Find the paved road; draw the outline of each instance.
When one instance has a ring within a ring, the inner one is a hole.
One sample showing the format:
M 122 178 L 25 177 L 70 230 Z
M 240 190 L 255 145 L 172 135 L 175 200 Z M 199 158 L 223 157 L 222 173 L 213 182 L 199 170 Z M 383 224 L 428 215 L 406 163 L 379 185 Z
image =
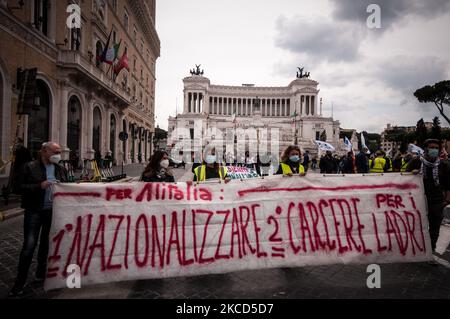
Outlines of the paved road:
M 366 265 L 339 265 L 312 267 L 274 269 L 238 272 L 226 274 L 155 280 L 147 280 L 98 285 L 73 290 L 65 289 L 45 293 L 42 288 L 42 284 L 32 283 L 32 277 L 25 291 L 25 298 L 159 298 L 239 298 L 369 298 L 450 298 L 450 227 L 442 225 L 441 236 L 438 245 L 439 256 L 441 264 L 434 266 L 424 263 L 390 264 L 381 265 L 381 289 L 368 289 L 366 285 L 367 276 Z M 0 298 L 5 298 L 14 280 L 23 235 L 22 230 L 23 217 L 19 217 L 0 223 Z M 190 170 L 176 169 L 175 172 L 178 182 L 192 178 Z M 128 176 L 138 176 L 144 167 L 138 165 L 127 167 Z M 37 264 L 33 263 L 30 273 L 32 275 Z

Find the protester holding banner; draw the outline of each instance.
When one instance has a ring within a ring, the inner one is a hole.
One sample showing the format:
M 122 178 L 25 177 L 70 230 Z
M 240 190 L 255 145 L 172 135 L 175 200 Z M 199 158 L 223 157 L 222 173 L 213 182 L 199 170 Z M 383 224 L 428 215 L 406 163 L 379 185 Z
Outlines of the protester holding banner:
M 450 202 L 450 163 L 446 160 L 441 160 L 439 156 L 442 146 L 441 141 L 434 139 L 430 139 L 425 142 L 424 155 L 419 158 L 415 158 L 408 164 L 407 171 L 417 174 L 419 173 L 423 174 L 423 177 L 426 199 L 427 197 L 429 228 L 431 243 L 433 251 L 435 250 L 437 241 L 439 236 L 440 229 L 443 218 L 443 210 Z
M 215 148 L 211 148 L 210 150 L 206 151 L 204 158 L 203 164 L 195 168 L 194 173 L 194 181 L 198 182 L 202 182 L 209 179 L 218 179 L 223 180 L 228 183 L 231 180 L 227 178 L 227 168 L 220 165 L 216 155 L 216 151 Z
M 301 157 L 301 152 L 298 146 L 293 146 L 288 147 L 283 153 L 281 157 L 281 162 L 276 175 L 280 175 L 291 176 L 295 174 L 299 174 L 301 176 L 305 176 L 306 174 L 304 166 L 300 163 Z
M 169 167 L 169 157 L 167 153 L 163 151 L 156 151 L 150 159 L 149 163 L 142 174 L 141 181 L 146 182 L 157 182 L 161 183 L 163 182 L 170 183 L 174 183 L 175 179 L 172 171 Z
M 18 274 L 13 288 L 10 293 L 11 296 L 16 296 L 23 293 L 23 288 L 27 280 L 29 268 L 31 264 L 34 252 L 40 236 L 40 244 L 38 254 L 38 263 L 36 273 L 36 281 L 44 281 L 46 276 L 47 259 L 49 244 L 49 235 L 52 218 L 52 184 L 59 182 L 68 182 L 67 171 L 58 164 L 61 160 L 61 146 L 53 142 L 43 143 L 40 153 L 40 158 L 25 165 L 21 183 L 22 195 L 22 208 L 24 208 L 24 242 L 19 259 Z

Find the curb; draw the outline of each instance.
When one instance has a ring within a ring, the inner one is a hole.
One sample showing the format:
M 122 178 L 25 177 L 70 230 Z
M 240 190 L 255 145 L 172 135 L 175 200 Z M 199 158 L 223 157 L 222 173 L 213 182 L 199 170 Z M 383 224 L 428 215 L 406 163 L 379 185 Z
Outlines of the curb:
M 4 211 L 0 211 L 0 222 L 6 221 L 6 220 L 23 215 L 24 211 L 24 209 L 19 207 L 20 208 L 15 208 Z

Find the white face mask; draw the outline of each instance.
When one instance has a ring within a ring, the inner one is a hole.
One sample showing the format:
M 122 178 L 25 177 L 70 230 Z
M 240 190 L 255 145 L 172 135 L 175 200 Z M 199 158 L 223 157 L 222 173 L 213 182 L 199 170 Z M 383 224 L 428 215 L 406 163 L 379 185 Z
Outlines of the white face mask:
M 212 164 L 216 162 L 216 156 L 214 155 L 207 155 L 205 160 L 207 164 Z
M 169 160 L 163 160 L 160 162 L 160 166 L 165 169 L 166 169 L 168 168 L 170 164 Z
M 61 160 L 61 155 L 59 154 L 54 154 L 56 155 L 52 155 L 49 159 L 50 162 L 54 164 L 58 164 Z

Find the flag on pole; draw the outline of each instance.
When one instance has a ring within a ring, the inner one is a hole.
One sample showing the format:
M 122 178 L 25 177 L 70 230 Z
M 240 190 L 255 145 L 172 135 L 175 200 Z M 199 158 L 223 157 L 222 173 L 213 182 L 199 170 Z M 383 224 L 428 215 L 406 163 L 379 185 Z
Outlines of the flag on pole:
M 345 135 L 344 139 L 344 143 L 349 151 L 353 149 L 352 144 Z
M 129 64 L 127 54 L 127 48 L 125 48 L 125 50 L 121 58 L 114 68 L 114 73 L 116 76 L 116 78 L 121 71 L 121 70 L 125 69 L 129 71 Z
M 109 34 L 107 42 L 101 55 L 96 58 L 98 59 L 100 63 L 106 62 L 108 60 L 106 60 L 109 48 L 110 40 L 111 40 L 112 30 L 111 30 L 110 34 Z
M 408 152 L 413 153 L 415 153 L 421 156 L 424 154 L 424 150 L 421 148 L 413 144 L 409 144 L 408 148 Z
M 114 62 L 118 57 L 118 53 L 120 48 L 121 42 L 121 40 L 118 44 L 114 44 L 114 45 L 112 48 L 108 49 L 105 58 L 105 63 L 112 65 Z
M 361 142 L 362 148 L 367 148 L 364 135 L 365 134 L 361 133 Z
M 335 148 L 330 144 L 329 143 L 317 140 L 315 142 L 320 150 L 330 151 L 334 152 L 335 150 Z

